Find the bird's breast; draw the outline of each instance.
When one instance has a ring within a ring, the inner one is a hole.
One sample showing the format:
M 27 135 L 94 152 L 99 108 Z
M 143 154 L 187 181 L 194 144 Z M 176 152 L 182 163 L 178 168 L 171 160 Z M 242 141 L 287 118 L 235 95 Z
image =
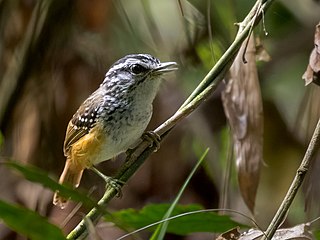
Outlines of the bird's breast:
M 135 108 L 123 109 L 119 111 L 115 111 L 111 116 L 105 116 L 99 121 L 103 121 L 104 131 L 104 140 L 100 142 L 105 145 L 100 148 L 101 152 L 98 158 L 94 160 L 94 164 L 98 163 L 105 160 L 110 159 L 127 150 L 131 146 L 137 142 L 142 135 L 146 128 L 151 118 L 152 112 L 152 105 L 142 108 Z

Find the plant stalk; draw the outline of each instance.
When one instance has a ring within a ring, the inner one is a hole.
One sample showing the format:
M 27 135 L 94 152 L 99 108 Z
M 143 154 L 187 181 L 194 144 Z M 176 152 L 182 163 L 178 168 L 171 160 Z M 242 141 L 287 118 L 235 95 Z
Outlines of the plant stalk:
M 303 159 L 298 169 L 289 189 L 280 206 L 274 217 L 268 227 L 262 239 L 265 240 L 270 240 L 287 215 L 289 209 L 297 193 L 303 182 L 305 176 L 310 167 L 311 161 L 319 148 L 320 148 L 320 117 L 319 119 L 308 147 Z

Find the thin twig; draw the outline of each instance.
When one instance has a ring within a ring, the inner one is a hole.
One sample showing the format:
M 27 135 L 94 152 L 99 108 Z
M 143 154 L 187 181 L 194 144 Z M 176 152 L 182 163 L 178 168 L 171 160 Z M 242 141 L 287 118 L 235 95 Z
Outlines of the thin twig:
M 261 239 L 266 240 L 270 240 L 286 216 L 291 205 L 296 195 L 298 190 L 302 184 L 305 176 L 310 167 L 311 161 L 320 146 L 320 117 L 319 119 L 308 147 L 303 159 L 298 169 L 290 187 L 278 210 L 266 231 L 265 236 Z
M 261 12 L 266 11 L 273 1 L 273 0 L 258 0 L 240 26 L 238 34 L 233 42 L 228 49 L 202 81 L 190 96 L 183 104 L 176 113 L 154 131 L 156 133 L 163 139 L 174 127 L 178 123 L 187 116 L 191 114 L 199 105 L 205 101 L 208 97 L 217 87 L 222 80 L 225 74 L 230 67 L 242 43 L 246 38 L 251 27 L 256 25 L 261 19 Z M 126 160 L 126 163 L 122 166 L 117 175 L 116 178 L 125 183 L 138 169 L 153 152 L 155 150 L 155 146 L 150 147 L 150 143 L 147 141 L 142 141 L 136 148 L 131 151 Z M 82 239 L 87 236 L 88 233 L 85 222 L 83 219 L 76 228 L 71 231 L 67 237 L 67 239 Z M 114 188 L 108 187 L 106 190 L 104 195 L 97 204 L 100 206 L 105 208 L 108 202 L 116 196 L 117 192 Z M 87 214 L 86 218 L 89 218 L 94 224 L 98 221 L 102 214 L 95 207 Z M 257 7 L 261 5 L 261 9 Z

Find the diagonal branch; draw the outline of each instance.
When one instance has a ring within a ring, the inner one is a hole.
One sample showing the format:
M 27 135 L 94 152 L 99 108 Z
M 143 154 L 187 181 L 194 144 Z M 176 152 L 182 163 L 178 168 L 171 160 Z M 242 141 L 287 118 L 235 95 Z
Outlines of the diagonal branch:
M 261 19 L 262 15 L 274 0 L 257 0 L 254 6 L 244 20 L 239 25 L 239 31 L 234 41 L 227 50 L 194 91 L 175 114 L 157 128 L 155 131 L 162 139 L 182 120 L 189 115 L 202 103 L 208 98 L 217 87 L 230 67 L 242 43 L 251 31 Z M 132 150 L 131 154 L 127 157 L 126 162 L 119 171 L 116 177 L 118 180 L 125 182 L 135 173 L 144 162 L 155 150 L 155 146 L 150 147 L 150 143 L 147 141 L 142 141 L 136 148 Z M 85 218 L 67 236 L 67 239 L 82 239 L 89 234 L 88 233 Z M 98 203 L 99 206 L 106 207 L 109 201 L 115 197 L 117 193 L 115 189 L 108 187 L 105 192 L 105 193 Z M 99 220 L 102 215 L 95 207 L 84 217 L 95 223 Z

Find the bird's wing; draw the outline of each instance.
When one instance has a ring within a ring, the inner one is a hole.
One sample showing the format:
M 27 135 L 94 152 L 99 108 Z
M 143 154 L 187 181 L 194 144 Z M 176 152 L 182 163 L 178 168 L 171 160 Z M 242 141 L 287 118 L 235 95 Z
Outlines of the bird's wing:
M 96 123 L 96 121 L 99 116 L 99 112 L 101 104 L 101 99 L 99 102 L 99 98 L 97 90 L 82 104 L 69 122 L 66 133 L 64 144 L 64 152 L 65 156 L 67 156 L 71 146 L 84 136 L 89 133 Z
M 73 124 L 71 119 L 68 125 L 66 133 L 66 137 L 64 143 L 64 155 L 67 156 L 67 154 L 71 146 L 84 136 L 90 131 L 86 130 L 85 130 L 81 128 L 77 129 L 74 127 L 77 126 Z

